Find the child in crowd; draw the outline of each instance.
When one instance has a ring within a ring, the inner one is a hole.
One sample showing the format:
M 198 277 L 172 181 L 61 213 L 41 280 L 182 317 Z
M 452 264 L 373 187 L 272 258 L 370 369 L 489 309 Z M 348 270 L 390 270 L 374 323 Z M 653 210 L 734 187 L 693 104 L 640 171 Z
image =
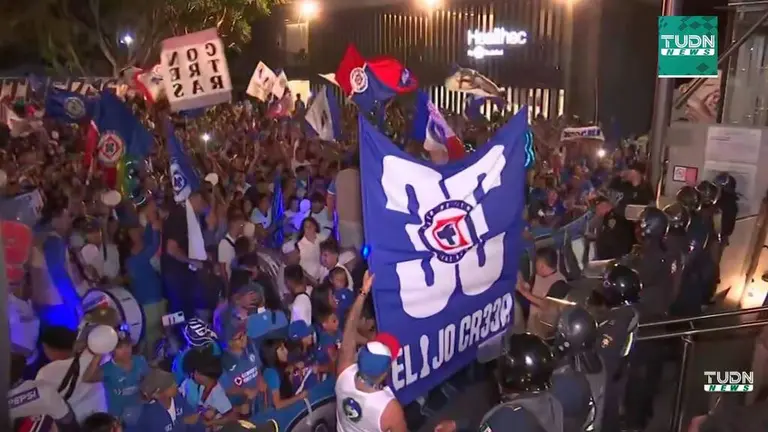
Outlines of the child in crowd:
M 339 320 L 333 310 L 320 308 L 316 315 L 318 327 L 317 346 L 315 357 L 318 367 L 318 372 L 322 374 L 334 373 L 338 349 L 340 348 L 341 336 L 339 330 Z
M 236 419 L 238 414 L 234 410 L 225 390 L 218 382 L 223 373 L 222 360 L 208 351 L 191 351 L 184 360 L 184 370 L 188 377 L 180 385 L 179 390 L 189 404 L 196 407 L 202 414 L 203 420 L 208 427 L 221 425 L 228 421 Z
M 107 399 L 108 412 L 119 419 L 127 425 L 134 425 L 138 420 L 142 402 L 139 391 L 139 385 L 142 379 L 149 371 L 149 365 L 143 356 L 132 354 L 132 341 L 126 332 L 120 331 L 120 337 L 117 345 L 111 356 L 110 360 L 101 365 L 103 356 L 95 356 L 84 373 L 83 380 L 90 383 L 103 382 Z
M 135 426 L 127 428 L 127 432 L 153 432 L 157 431 L 170 432 L 204 432 L 206 428 L 194 406 L 188 403 L 186 399 L 179 393 L 173 375 L 159 369 L 151 369 L 147 375 L 142 379 L 140 386 L 141 393 L 146 401 L 142 406 L 138 421 Z
M 259 372 L 261 365 L 261 360 L 253 343 L 247 336 L 245 326 L 237 320 L 228 325 L 225 333 L 227 342 L 226 349 L 222 357 L 224 373 L 218 381 L 226 391 L 228 396 L 238 415 L 246 418 L 251 415 L 253 411 L 252 407 L 259 393 L 258 383 L 261 378 Z
M 306 324 L 304 321 L 296 321 L 289 324 L 289 337 L 293 348 L 289 354 L 289 366 L 286 368 L 290 375 L 290 382 L 295 394 L 303 390 L 308 390 L 318 383 L 319 379 L 318 372 L 315 361 L 315 347 L 316 335 L 311 325 Z
M 329 274 L 328 279 L 330 283 L 336 305 L 336 313 L 340 322 L 344 322 L 348 311 L 354 301 L 355 293 L 349 288 L 348 273 L 343 267 L 335 267 Z

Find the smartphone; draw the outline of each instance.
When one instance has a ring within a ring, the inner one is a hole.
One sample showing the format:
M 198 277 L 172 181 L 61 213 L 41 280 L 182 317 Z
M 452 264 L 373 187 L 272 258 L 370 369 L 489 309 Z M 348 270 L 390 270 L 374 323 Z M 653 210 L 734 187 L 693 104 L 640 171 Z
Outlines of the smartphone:
M 180 311 L 175 313 L 164 315 L 162 318 L 162 325 L 165 327 L 170 327 L 175 325 L 180 324 L 185 322 L 185 317 L 183 311 Z

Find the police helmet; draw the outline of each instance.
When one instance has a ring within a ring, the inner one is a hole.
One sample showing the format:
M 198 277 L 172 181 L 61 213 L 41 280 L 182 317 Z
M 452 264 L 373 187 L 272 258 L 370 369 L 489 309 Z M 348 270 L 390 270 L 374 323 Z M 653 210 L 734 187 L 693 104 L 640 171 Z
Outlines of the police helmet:
M 566 308 L 561 314 L 557 323 L 554 344 L 555 349 L 561 353 L 572 353 L 591 349 L 596 338 L 597 324 L 595 320 L 586 309 L 579 306 Z
M 510 335 L 505 342 L 504 354 L 498 359 L 497 378 L 503 393 L 521 393 L 547 390 L 551 383 L 551 377 L 555 367 L 555 358 L 549 346 L 540 338 L 532 334 L 526 333 Z
M 726 172 L 722 172 L 717 174 L 713 180 L 713 183 L 721 188 L 722 191 L 728 193 L 735 194 L 737 185 L 736 180 L 733 176 Z
M 667 216 L 670 230 L 681 231 L 687 230 L 690 222 L 690 216 L 686 208 L 680 202 L 675 202 L 665 207 L 663 211 Z
M 705 180 L 696 185 L 696 190 L 701 194 L 702 200 L 702 206 L 709 207 L 714 205 L 718 202 L 721 193 L 720 189 L 717 185 L 710 181 Z
M 668 219 L 665 213 L 661 210 L 652 206 L 648 206 L 641 212 L 638 223 L 641 239 L 661 239 L 666 235 L 668 228 Z
M 702 199 L 701 195 L 697 189 L 691 186 L 684 186 L 676 193 L 676 201 L 680 203 L 684 207 L 688 210 L 689 213 L 693 213 L 698 212 L 701 208 Z
M 605 302 L 610 307 L 616 307 L 625 304 L 632 304 L 638 302 L 642 288 L 642 283 L 637 272 L 631 268 L 622 264 L 616 263 L 608 267 L 603 277 L 602 292 Z

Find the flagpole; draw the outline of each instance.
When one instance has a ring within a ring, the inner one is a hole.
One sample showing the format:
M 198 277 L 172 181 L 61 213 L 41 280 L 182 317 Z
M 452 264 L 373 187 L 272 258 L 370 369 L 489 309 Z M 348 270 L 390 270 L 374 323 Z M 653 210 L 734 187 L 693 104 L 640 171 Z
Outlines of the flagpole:
M 6 352 L 5 362 L 0 362 L 0 393 L 7 396 L 10 386 L 10 373 L 11 350 L 9 336 L 10 334 L 8 320 L 2 319 L 0 322 L 0 352 Z M 7 311 L 9 290 L 5 258 L 4 254 L 5 250 L 4 234 L 0 228 L 0 310 Z M 5 424 L 7 430 L 11 430 L 10 415 L 8 406 L 6 403 L 4 408 L 0 410 L 0 425 Z
M 665 169 L 664 165 L 666 157 L 663 142 L 664 136 L 670 122 L 674 84 L 674 78 L 657 78 L 654 102 L 654 107 L 651 131 L 649 139 L 649 148 L 647 149 L 650 172 L 649 182 L 655 187 L 657 202 L 662 193 L 663 177 Z M 678 16 L 682 7 L 682 0 L 664 0 L 662 11 L 662 16 Z

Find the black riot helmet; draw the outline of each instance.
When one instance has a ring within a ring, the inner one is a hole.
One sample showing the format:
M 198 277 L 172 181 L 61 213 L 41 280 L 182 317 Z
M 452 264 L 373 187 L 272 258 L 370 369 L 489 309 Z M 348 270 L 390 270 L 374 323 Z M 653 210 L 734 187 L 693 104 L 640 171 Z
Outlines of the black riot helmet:
M 597 333 L 597 323 L 587 310 L 579 306 L 574 306 L 566 309 L 562 312 L 557 322 L 554 344 L 555 350 L 562 354 L 574 354 L 583 351 L 590 350 L 593 346 Z
M 642 288 L 642 282 L 637 272 L 631 268 L 622 264 L 614 263 L 607 268 L 603 276 L 603 281 L 601 293 L 607 306 L 612 308 L 623 305 L 636 303 L 639 299 Z
M 551 379 L 555 366 L 555 358 L 549 346 L 540 338 L 532 334 L 526 333 L 510 335 L 505 342 L 504 354 L 498 359 L 497 380 L 503 394 L 545 391 L 550 387 Z
M 684 233 L 687 229 L 690 223 L 690 216 L 686 208 L 680 202 L 675 202 L 665 207 L 663 211 L 667 216 L 670 231 L 673 231 L 679 233 Z
M 676 195 L 676 201 L 688 210 L 689 214 L 697 213 L 701 208 L 702 199 L 701 195 L 697 189 L 691 186 L 684 186 L 680 188 Z
M 722 172 L 717 174 L 713 180 L 713 183 L 721 188 L 722 192 L 726 193 L 735 194 L 737 185 L 736 179 L 727 172 Z
M 705 180 L 696 185 L 696 190 L 701 194 L 702 200 L 701 202 L 703 207 L 710 207 L 716 205 L 720 197 L 721 190 L 717 185 L 710 181 Z
M 639 229 L 639 233 L 642 239 L 647 240 L 652 240 L 661 239 L 666 235 L 668 228 L 668 219 L 665 213 L 661 210 L 652 206 L 647 206 L 640 214 L 638 223 Z

